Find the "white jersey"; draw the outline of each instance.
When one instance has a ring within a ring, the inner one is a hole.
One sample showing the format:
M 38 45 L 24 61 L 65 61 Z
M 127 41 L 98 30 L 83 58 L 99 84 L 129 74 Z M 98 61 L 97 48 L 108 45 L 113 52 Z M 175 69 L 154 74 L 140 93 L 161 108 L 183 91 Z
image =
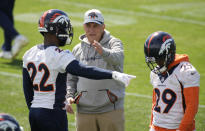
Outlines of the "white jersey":
M 153 119 L 152 124 L 163 128 L 172 129 L 177 129 L 179 126 L 183 117 L 184 113 L 185 104 L 186 104 L 183 97 L 183 90 L 184 88 L 195 87 L 199 87 L 199 82 L 200 76 L 199 74 L 193 66 L 188 62 L 182 62 L 174 69 L 173 69 L 167 77 L 161 77 L 155 73 L 151 72 L 150 76 L 151 80 L 151 85 L 152 83 L 155 92 L 156 98 L 156 104 L 153 110 Z
M 23 59 L 23 68 L 26 68 L 28 72 L 33 83 L 34 93 L 34 94 L 31 107 L 39 107 L 51 109 L 55 108 L 57 106 L 61 107 L 65 100 L 66 88 L 66 72 L 65 70 L 68 64 L 74 60 L 75 60 L 75 57 L 68 51 L 64 51 L 55 46 L 38 45 L 33 47 L 24 54 Z

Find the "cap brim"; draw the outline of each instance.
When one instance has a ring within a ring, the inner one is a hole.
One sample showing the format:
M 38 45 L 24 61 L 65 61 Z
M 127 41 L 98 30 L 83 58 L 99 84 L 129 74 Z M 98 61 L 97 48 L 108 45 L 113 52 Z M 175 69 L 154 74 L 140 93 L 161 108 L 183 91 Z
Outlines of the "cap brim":
M 102 25 L 103 23 L 104 22 L 93 20 L 86 20 L 86 22 L 85 20 L 83 24 L 92 23 L 92 22 L 95 23 Z

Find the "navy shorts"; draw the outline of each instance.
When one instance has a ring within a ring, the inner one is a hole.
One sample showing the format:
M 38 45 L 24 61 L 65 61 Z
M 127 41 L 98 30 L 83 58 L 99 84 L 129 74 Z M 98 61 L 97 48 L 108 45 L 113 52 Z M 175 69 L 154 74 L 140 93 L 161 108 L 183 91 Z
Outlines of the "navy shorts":
M 30 127 L 31 125 L 31 131 L 68 131 L 68 123 L 66 111 L 61 109 L 54 109 L 36 108 L 30 108 L 29 117 Z

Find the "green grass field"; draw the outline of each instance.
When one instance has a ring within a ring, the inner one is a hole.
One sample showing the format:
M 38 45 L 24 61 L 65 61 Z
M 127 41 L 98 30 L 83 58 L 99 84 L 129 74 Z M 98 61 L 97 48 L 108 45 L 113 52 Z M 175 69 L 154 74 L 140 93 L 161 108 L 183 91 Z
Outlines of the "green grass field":
M 188 54 L 191 62 L 197 69 L 201 75 L 200 90 L 200 104 L 197 116 L 196 117 L 196 127 L 197 131 L 205 131 L 205 78 L 205 64 L 204 60 L 205 50 L 205 23 L 205 0 L 122 0 L 105 0 L 101 1 L 91 0 L 28 0 L 16 0 L 16 5 L 14 10 L 15 18 L 15 25 L 19 32 L 28 37 L 30 42 L 28 46 L 24 47 L 18 56 L 13 60 L 8 60 L 0 59 L 0 112 L 10 113 L 15 116 L 19 123 L 23 126 L 25 131 L 29 131 L 28 112 L 24 98 L 22 88 L 22 80 L 21 76 L 22 62 L 22 57 L 25 51 L 34 45 L 42 42 L 43 38 L 38 31 L 37 28 L 38 19 L 42 13 L 46 10 L 53 8 L 64 10 L 69 15 L 74 28 L 74 39 L 72 45 L 63 48 L 72 50 L 72 49 L 79 41 L 78 36 L 83 33 L 82 25 L 84 12 L 92 8 L 97 8 L 101 10 L 105 18 L 106 28 L 108 30 L 115 36 L 121 39 L 124 43 L 125 59 L 124 71 L 137 76 L 137 78 L 131 82 L 130 86 L 126 90 L 125 107 L 126 127 L 126 131 L 148 131 L 148 127 L 150 119 L 152 87 L 149 82 L 149 75 L 150 71 L 146 65 L 143 50 L 144 42 L 150 33 L 160 30 L 168 32 L 174 37 L 177 48 L 177 53 L 182 54 Z M 75 131 L 75 120 L 74 115 L 68 114 L 69 124 L 69 131 Z M 0 28 L 0 43 L 3 43 L 3 32 Z

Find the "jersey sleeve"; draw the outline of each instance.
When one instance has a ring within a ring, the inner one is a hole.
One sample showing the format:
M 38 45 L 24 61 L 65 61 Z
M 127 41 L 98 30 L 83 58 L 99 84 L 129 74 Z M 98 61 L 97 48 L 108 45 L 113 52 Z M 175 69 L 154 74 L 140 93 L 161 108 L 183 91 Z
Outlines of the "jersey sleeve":
M 182 83 L 184 87 L 184 88 L 191 87 L 199 87 L 200 85 L 200 76 L 196 69 L 188 62 L 184 62 L 179 66 L 181 66 L 180 69 L 180 78 L 179 78 Z
M 33 84 L 31 80 L 28 72 L 26 68 L 23 68 L 22 75 L 23 73 L 23 88 L 24 94 L 28 108 L 30 108 L 30 107 L 32 103 L 30 102 L 32 102 L 34 93 L 33 88 Z
M 64 50 L 66 51 L 62 51 L 61 54 L 60 52 L 58 58 L 57 63 L 59 70 L 60 71 L 58 72 L 65 73 L 67 65 L 68 66 L 74 59 L 75 61 L 75 58 L 73 54 L 68 50 Z
M 26 58 L 28 57 L 28 54 L 30 50 L 26 51 L 26 52 L 23 56 L 22 58 L 23 62 L 23 68 L 27 68 L 26 65 L 27 67 L 26 63 L 27 64 Z
M 26 68 L 26 64 L 23 56 L 23 68 Z
M 99 80 L 102 79 L 112 79 L 112 71 L 96 67 L 92 66 L 87 66 L 83 64 L 76 60 L 74 60 L 67 66 L 66 70 L 67 72 L 73 75 L 79 76 L 91 79 Z
M 184 94 L 186 106 L 185 113 L 182 120 L 181 121 L 179 128 L 180 131 L 185 131 L 186 129 L 186 131 L 191 129 L 194 130 L 195 128 L 195 121 L 194 119 L 196 114 L 198 110 L 199 100 L 199 87 L 188 87 L 190 88 L 185 88 L 184 90 Z

